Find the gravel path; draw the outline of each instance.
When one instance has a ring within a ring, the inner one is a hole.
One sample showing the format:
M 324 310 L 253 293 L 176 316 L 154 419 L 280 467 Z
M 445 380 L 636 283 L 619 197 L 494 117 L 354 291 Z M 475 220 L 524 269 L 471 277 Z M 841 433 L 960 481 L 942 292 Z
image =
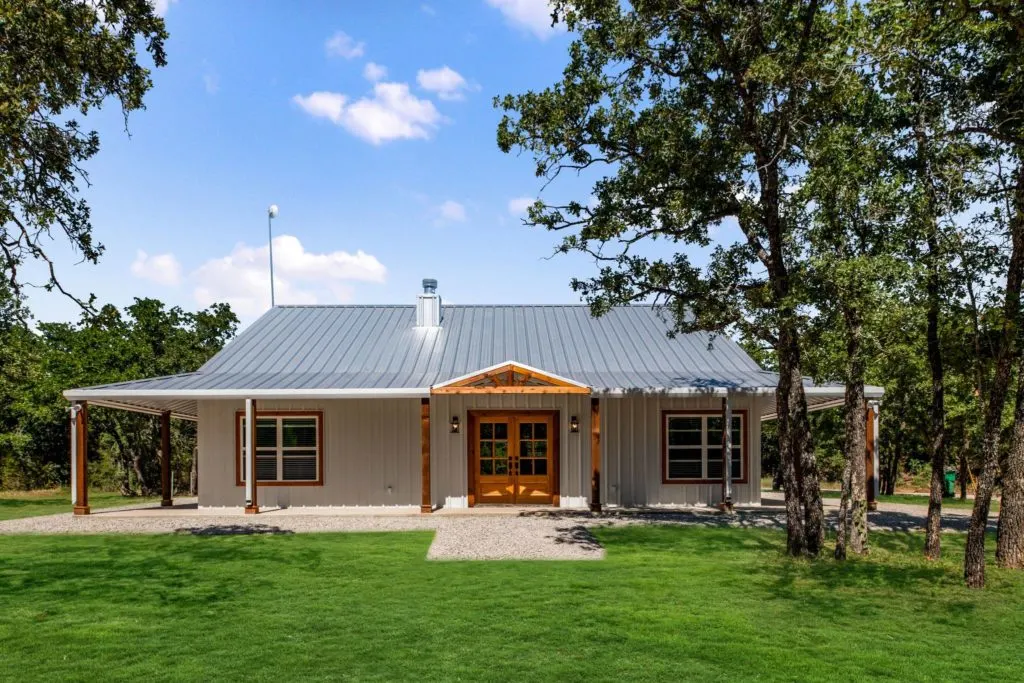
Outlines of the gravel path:
M 484 514 L 445 512 L 432 515 L 406 514 L 329 514 L 273 512 L 257 516 L 203 514 L 141 514 L 137 516 L 98 514 L 77 518 L 69 513 L 0 521 L 0 534 L 151 534 L 170 533 L 200 535 L 271 534 L 432 530 L 436 535 L 426 557 L 433 560 L 543 559 L 564 560 L 592 560 L 604 558 L 604 550 L 590 532 L 591 527 L 662 524 L 686 526 L 785 529 L 785 515 L 780 495 L 766 492 L 763 507 L 741 510 L 727 516 L 710 509 L 673 510 L 669 509 L 613 510 L 597 516 L 586 511 L 551 510 L 492 512 Z M 877 512 L 868 513 L 872 530 L 921 531 L 926 510 L 923 506 L 883 504 Z M 969 510 L 944 510 L 943 528 L 948 532 L 965 532 L 969 521 Z M 826 501 L 826 513 L 833 525 L 837 506 Z

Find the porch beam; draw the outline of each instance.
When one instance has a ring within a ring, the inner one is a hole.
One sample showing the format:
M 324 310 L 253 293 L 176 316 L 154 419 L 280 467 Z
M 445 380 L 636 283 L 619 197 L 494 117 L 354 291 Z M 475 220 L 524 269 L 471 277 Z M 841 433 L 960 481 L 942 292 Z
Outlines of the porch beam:
M 432 513 L 431 478 L 430 444 L 431 436 L 430 413 L 430 399 L 422 397 L 420 415 L 421 437 L 421 498 L 420 513 L 427 514 Z
M 591 445 L 590 454 L 592 475 L 591 480 L 591 490 L 590 511 L 595 512 L 602 512 L 601 491 L 601 462 L 602 458 L 601 445 L 600 410 L 600 399 L 596 397 L 591 397 Z
M 722 398 L 722 417 L 723 423 L 722 446 L 723 477 L 720 510 L 728 512 L 733 511 L 732 490 L 732 476 L 731 472 L 732 440 L 731 433 L 732 411 L 731 398 L 728 394 Z
M 255 514 L 259 513 L 255 455 L 256 435 L 256 401 L 252 399 L 246 399 L 245 406 L 245 418 L 246 422 L 245 437 L 245 449 L 246 471 L 245 483 L 246 503 L 244 513 L 249 514 Z
M 88 439 L 88 411 L 86 401 L 71 405 L 71 451 L 73 511 L 73 515 L 87 515 L 91 513 L 88 501 L 88 484 L 87 461 Z
M 865 401 L 866 437 L 865 467 L 866 475 L 866 493 L 868 510 L 877 510 L 877 496 L 879 487 L 878 454 L 877 447 L 879 412 L 879 403 L 875 401 Z
M 160 457 L 161 473 L 161 490 L 162 494 L 161 507 L 170 507 L 173 505 L 171 485 L 171 413 L 165 410 L 160 417 L 161 439 Z

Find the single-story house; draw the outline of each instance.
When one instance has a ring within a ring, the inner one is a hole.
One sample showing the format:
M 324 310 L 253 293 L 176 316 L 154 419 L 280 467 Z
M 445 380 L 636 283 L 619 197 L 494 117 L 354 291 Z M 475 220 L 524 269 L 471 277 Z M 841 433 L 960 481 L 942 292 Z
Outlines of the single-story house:
M 87 408 L 89 404 L 161 416 L 163 427 L 163 503 L 171 506 L 169 421 L 174 417 L 198 423 L 199 507 L 243 507 L 251 513 L 267 507 L 316 506 L 405 507 L 431 510 L 494 504 L 528 504 L 600 510 L 602 506 L 758 505 L 761 499 L 761 423 L 774 417 L 776 374 L 764 370 L 731 338 L 703 333 L 668 335 L 669 327 L 659 309 L 638 305 L 616 308 L 596 319 L 582 305 L 443 305 L 434 280 L 427 280 L 414 305 L 274 306 L 196 372 L 71 390 L 73 485 L 76 514 L 87 514 Z M 812 410 L 843 404 L 843 386 L 815 386 L 808 380 L 806 390 Z M 877 400 L 865 408 L 869 426 L 868 471 L 876 491 Z M 879 399 L 882 390 L 869 386 L 868 398 Z

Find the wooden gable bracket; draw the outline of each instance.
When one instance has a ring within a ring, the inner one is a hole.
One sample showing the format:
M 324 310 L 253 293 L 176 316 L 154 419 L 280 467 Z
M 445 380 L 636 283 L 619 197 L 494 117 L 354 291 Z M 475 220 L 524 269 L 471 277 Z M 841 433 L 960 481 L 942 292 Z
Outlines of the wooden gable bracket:
M 534 368 L 513 362 L 509 362 L 487 368 L 467 376 L 459 377 L 431 388 L 431 394 L 521 394 L 572 393 L 587 394 L 591 393 L 590 387 L 571 380 L 547 373 Z

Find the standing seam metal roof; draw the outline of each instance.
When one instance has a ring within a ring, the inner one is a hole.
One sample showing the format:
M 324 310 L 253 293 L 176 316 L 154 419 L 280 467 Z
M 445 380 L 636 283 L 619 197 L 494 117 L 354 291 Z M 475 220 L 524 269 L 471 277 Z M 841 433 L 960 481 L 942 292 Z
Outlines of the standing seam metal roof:
M 103 389 L 148 390 L 283 389 L 374 389 L 425 388 L 510 360 L 584 383 L 596 390 L 661 390 L 691 387 L 752 389 L 775 386 L 778 376 L 761 369 L 731 338 L 701 332 L 668 336 L 669 327 L 659 310 L 645 306 L 618 307 L 595 319 L 583 305 L 529 305 L 443 306 L 440 328 L 416 328 L 414 306 L 279 306 L 267 312 L 195 373 L 107 385 Z

